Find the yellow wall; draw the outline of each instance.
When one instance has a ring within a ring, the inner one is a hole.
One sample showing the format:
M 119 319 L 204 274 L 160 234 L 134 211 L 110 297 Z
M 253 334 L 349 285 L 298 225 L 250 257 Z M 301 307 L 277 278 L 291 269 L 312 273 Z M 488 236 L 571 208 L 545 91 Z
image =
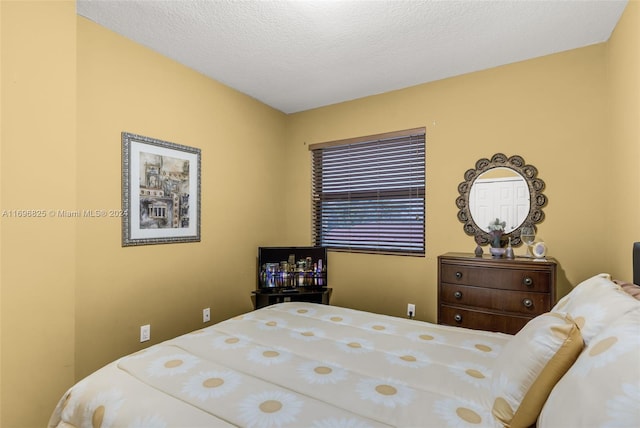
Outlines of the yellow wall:
M 309 176 L 309 154 L 304 144 L 417 127 L 426 125 L 427 161 L 426 258 L 417 258 L 340 254 L 333 255 L 330 281 L 335 289 L 333 302 L 374 311 L 404 316 L 408 302 L 416 304 L 416 318 L 431 321 L 436 319 L 437 256 L 448 251 L 473 251 L 475 244 L 472 238 L 465 235 L 456 216 L 457 185 L 463 180 L 463 175 L 480 157 L 491 157 L 494 153 L 517 154 L 538 168 L 540 177 L 546 182 L 549 202 L 545 208 L 546 220 L 539 227 L 539 236 L 548 244 L 550 256 L 557 258 L 560 265 L 559 279 L 560 293 L 565 294 L 571 284 L 610 267 L 600 251 L 584 251 L 605 229 L 601 220 L 608 209 L 593 196 L 606 196 L 608 170 L 603 168 L 607 141 L 605 69 L 605 44 L 589 47 L 418 86 L 407 89 L 292 115 L 288 123 L 288 142 L 295 159 L 295 176 Z M 310 209 L 308 185 L 297 188 L 296 204 L 288 211 L 291 237 L 306 233 Z M 597 202 L 585 210 L 585 201 Z
M 4 138 L 4 135 L 2 131 L 3 115 L 3 95 L 4 91 L 3 76 L 3 70 L 1 58 L 2 46 L 3 23 L 2 16 L 3 7 L 0 6 L 0 167 L 2 164 L 2 142 Z M 2 317 L 0 312 L 0 423 L 2 420 L 2 368 L 2 329 Z M 3 174 L 0 173 L 0 208 L 3 206 L 2 201 Z M 2 283 L 3 281 L 1 271 L 0 273 L 0 310 L 2 307 Z M 2 235 L 2 230 L 3 222 L 0 215 L 0 242 Z M 3 261 L 2 252 L 3 245 L 0 244 L 0 263 Z
M 539 232 L 560 264 L 561 293 L 587 276 L 606 270 L 623 279 L 630 276 L 628 249 L 639 233 L 635 218 L 639 202 L 634 190 L 639 175 L 633 161 L 638 158 L 638 3 L 630 3 L 611 42 L 351 102 L 286 116 L 75 15 L 74 2 L 2 2 L 0 12 L 2 26 L 0 194 L 1 209 L 116 209 L 120 207 L 121 157 L 120 132 L 126 131 L 202 148 L 202 242 L 196 243 L 121 248 L 119 219 L 0 218 L 0 297 L 1 427 L 44 426 L 56 401 L 72 382 L 116 357 L 202 325 L 201 309 L 210 305 L 213 322 L 252 308 L 249 295 L 254 286 L 255 254 L 257 245 L 302 245 L 310 243 L 309 143 L 427 126 L 427 258 L 330 254 L 333 303 L 402 316 L 408 302 L 416 304 L 418 319 L 435 320 L 436 255 L 449 251 L 473 251 L 474 245 L 456 218 L 455 198 L 462 175 L 479 158 L 498 152 L 520 155 L 539 168 L 550 201 Z M 152 342 L 138 343 L 139 325 L 152 324 Z M 285 204 L 280 198 L 287 187 Z
M 12 210 L 72 208 L 76 205 L 76 156 L 75 143 L 76 81 L 75 57 L 76 35 L 75 6 L 73 2 L 2 2 L 1 46 L 2 60 L 1 173 L 2 181 L 0 211 L 7 210 L 1 218 L 1 329 L 2 428 L 44 426 L 52 406 L 74 378 L 74 299 L 76 239 L 75 221 L 60 221 L 54 218 L 12 217 Z
M 74 2 L 2 2 L 2 209 L 40 208 L 48 210 L 120 209 L 121 203 L 121 131 L 128 131 L 202 149 L 202 242 L 196 243 L 121 248 L 121 218 L 60 218 L 26 219 L 2 218 L 2 338 L 2 427 L 44 426 L 57 400 L 74 381 L 117 357 L 202 326 L 202 308 L 211 307 L 212 323 L 251 309 L 250 291 L 254 289 L 256 246 L 282 242 L 284 205 L 273 202 L 272 193 L 284 180 L 279 166 L 284 152 L 285 115 L 75 15 Z M 152 324 L 152 341 L 140 345 L 138 340 L 140 324 Z
M 152 344 L 202 326 L 202 308 L 211 307 L 214 322 L 251 309 L 250 291 L 255 288 L 255 266 L 256 246 L 276 240 L 284 226 L 278 219 L 284 211 L 283 206 L 274 203 L 272 195 L 283 180 L 280 168 L 269 168 L 279 163 L 283 153 L 285 115 L 82 18 L 78 18 L 78 178 L 78 206 L 84 208 L 118 209 L 121 205 L 121 155 L 120 132 L 126 131 L 202 149 L 201 243 L 121 247 L 121 218 L 86 219 L 79 222 L 78 237 L 76 311 L 77 376 L 85 375 L 100 365 L 143 346 L 139 342 L 139 325 L 151 323 Z
M 640 193 L 637 188 L 640 181 L 640 36 L 640 1 L 632 0 L 628 5 L 607 46 L 607 80 L 610 99 L 610 131 L 605 144 L 607 150 L 603 159 L 610 174 L 607 184 L 607 193 L 612 199 L 608 201 L 607 232 L 603 240 L 612 260 L 611 271 L 619 274 L 621 278 L 630 279 L 632 275 L 631 264 L 631 250 L 633 241 L 640 241 L 640 223 L 637 216 L 640 211 Z

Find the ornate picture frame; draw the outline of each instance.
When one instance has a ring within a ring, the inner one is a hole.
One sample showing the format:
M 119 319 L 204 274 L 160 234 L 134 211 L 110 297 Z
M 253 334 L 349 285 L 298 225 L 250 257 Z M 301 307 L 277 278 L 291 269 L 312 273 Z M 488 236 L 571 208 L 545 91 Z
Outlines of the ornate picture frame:
M 122 246 L 134 246 L 155 244 L 200 242 L 200 218 L 201 150 L 199 149 L 122 131 Z

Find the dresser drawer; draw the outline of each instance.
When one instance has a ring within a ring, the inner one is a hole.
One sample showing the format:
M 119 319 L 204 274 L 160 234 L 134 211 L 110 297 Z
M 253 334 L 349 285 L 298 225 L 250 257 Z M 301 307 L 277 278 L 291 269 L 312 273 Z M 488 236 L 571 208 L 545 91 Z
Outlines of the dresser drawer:
M 481 309 L 488 309 L 520 314 L 534 316 L 547 312 L 551 309 L 549 294 L 532 292 L 503 290 L 470 286 L 442 283 L 440 291 L 440 302 L 460 306 L 470 306 Z
M 443 262 L 440 267 L 440 279 L 441 283 L 448 283 L 509 290 L 524 291 L 549 292 L 552 281 L 550 271 L 541 271 L 521 269 L 497 268 L 488 269 L 483 267 L 469 266 L 457 264 L 450 264 Z
M 445 305 L 440 305 L 438 323 L 440 324 L 453 326 L 512 334 L 516 334 L 532 317 L 507 315 L 468 309 L 464 309 Z

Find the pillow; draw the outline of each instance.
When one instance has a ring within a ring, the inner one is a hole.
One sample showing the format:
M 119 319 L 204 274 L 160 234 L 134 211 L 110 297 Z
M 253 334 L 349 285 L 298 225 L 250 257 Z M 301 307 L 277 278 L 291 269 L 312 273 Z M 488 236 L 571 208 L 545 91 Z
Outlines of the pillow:
M 584 344 L 578 327 L 568 314 L 557 313 L 545 313 L 528 322 L 501 351 L 494 363 L 491 390 L 493 404 L 492 413 L 497 420 L 507 427 L 527 427 L 534 424 L 549 394 L 556 383 L 570 367 L 583 349 Z
M 538 423 L 538 427 L 587 427 L 640 427 L 640 407 L 638 403 L 640 399 L 640 310 L 635 310 L 622 315 L 593 339 L 566 374 L 555 386 L 543 408 Z
M 630 295 L 638 300 L 640 300 L 640 286 L 636 285 L 636 284 L 624 282 L 625 281 L 614 280 L 614 284 L 615 283 L 621 287 L 623 291 Z
M 614 283 L 609 274 L 599 274 L 588 279 L 579 284 L 568 294 L 564 297 L 552 308 L 552 312 L 569 313 L 580 328 L 584 342 L 587 346 L 592 339 L 597 334 L 614 320 L 629 311 L 640 307 L 640 302 L 622 290 L 618 284 Z

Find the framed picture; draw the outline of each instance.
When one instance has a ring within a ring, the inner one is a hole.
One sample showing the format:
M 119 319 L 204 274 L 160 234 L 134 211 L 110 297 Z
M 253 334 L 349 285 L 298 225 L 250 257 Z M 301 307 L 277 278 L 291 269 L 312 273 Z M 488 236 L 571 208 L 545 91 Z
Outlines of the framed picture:
M 541 259 L 545 257 L 546 256 L 547 248 L 544 242 L 540 241 L 539 242 L 535 242 L 532 247 L 532 251 L 533 255 L 536 259 Z
M 200 185 L 201 153 L 199 149 L 134 134 L 122 132 L 122 246 L 132 246 L 154 244 L 200 242 Z

